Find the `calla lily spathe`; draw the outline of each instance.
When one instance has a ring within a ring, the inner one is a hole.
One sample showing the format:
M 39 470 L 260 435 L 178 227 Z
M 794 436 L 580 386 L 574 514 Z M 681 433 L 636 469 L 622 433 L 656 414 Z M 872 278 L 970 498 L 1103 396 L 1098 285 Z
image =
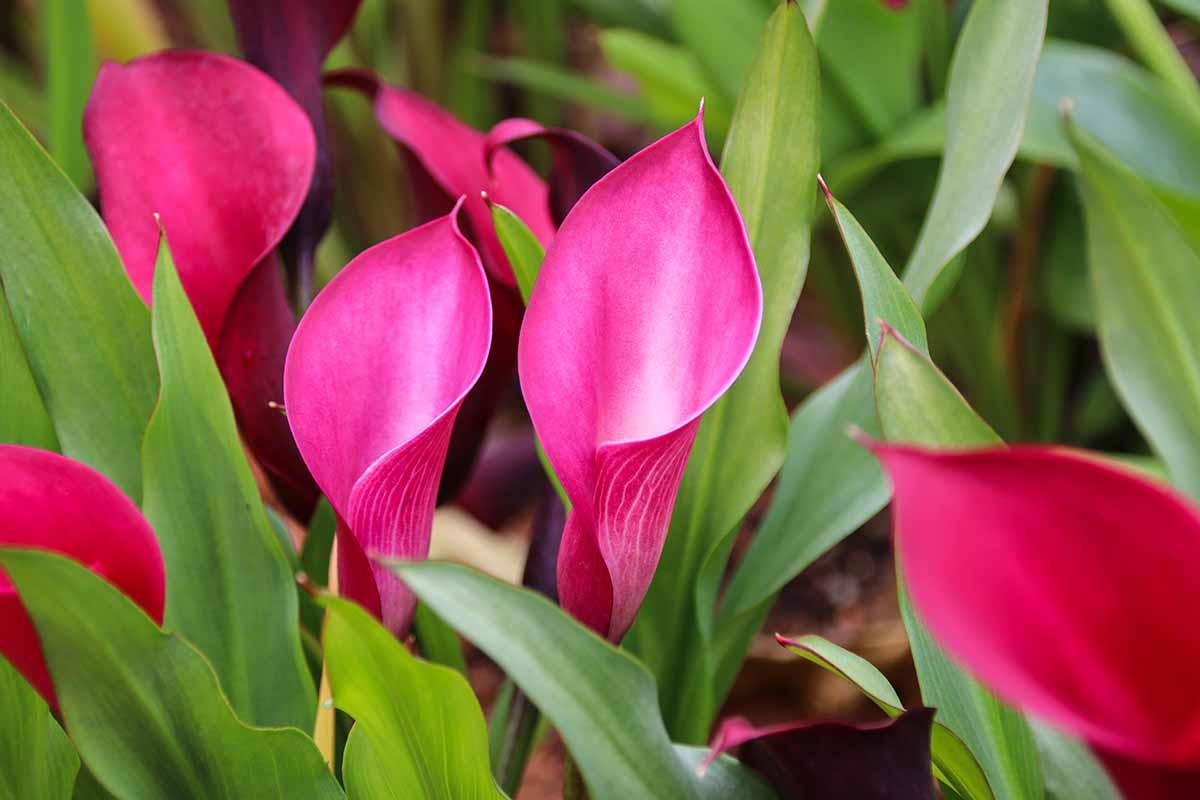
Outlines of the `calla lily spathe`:
M 284 385 L 288 420 L 307 465 L 337 513 L 340 591 L 380 617 L 387 627 L 401 637 L 409 628 L 416 598 L 394 574 L 371 558 L 421 559 L 428 553 L 435 499 L 454 420 L 466 394 L 479 378 L 488 355 L 492 322 L 487 280 L 477 253 L 458 230 L 456 209 L 449 215 L 370 248 L 350 262 L 316 298 L 299 324 L 287 355 Z
M 149 303 L 159 230 L 155 215 L 172 231 L 172 251 L 186 291 L 221 368 L 244 436 L 286 505 L 301 519 L 310 514 L 317 495 L 283 418 L 267 404 L 281 399 L 283 354 L 296 324 L 287 304 L 275 251 L 305 201 L 314 170 L 315 142 L 309 119 L 288 93 L 259 70 L 233 58 L 206 52 L 170 51 L 137 59 L 125 65 L 103 65 L 84 115 L 84 137 L 95 165 L 103 216 L 135 289 Z
M 700 118 L 631 157 L 593 186 L 573 208 L 549 248 L 526 313 L 519 344 L 519 378 L 534 426 L 572 504 L 559 555 L 558 588 L 564 608 L 612 641 L 619 641 L 631 625 L 657 566 L 677 491 L 701 416 L 737 377 L 753 349 L 762 316 L 761 287 L 740 214 L 706 147 Z
M 940 643 L 999 696 L 1083 738 L 1098 752 L 1127 796 L 1146 799 L 1200 796 L 1200 700 L 1193 688 L 1200 669 L 1200 642 L 1193 630 L 1200 603 L 1200 513 L 1189 501 L 1155 482 L 1081 452 L 1034 446 L 964 451 L 934 450 L 869 442 L 893 483 L 895 542 L 914 605 Z
M 15 445 L 0 445 L 0 546 L 34 548 L 56 552 L 76 560 L 117 587 L 161 625 L 165 599 L 165 571 L 157 539 L 145 518 L 121 490 L 95 469 L 55 453 Z M 0 573 L 0 651 L 52 706 L 56 706 L 55 693 L 35 628 L 11 583 Z

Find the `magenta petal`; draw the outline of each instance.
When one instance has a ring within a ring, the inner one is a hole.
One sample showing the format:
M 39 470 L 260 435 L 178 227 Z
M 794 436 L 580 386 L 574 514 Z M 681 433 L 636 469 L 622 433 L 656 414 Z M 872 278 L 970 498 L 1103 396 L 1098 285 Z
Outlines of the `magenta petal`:
M 216 346 L 224 316 L 244 278 L 279 244 L 303 203 L 313 173 L 315 148 L 312 127 L 301 108 L 268 76 L 241 61 L 213 53 L 170 51 L 135 60 L 124 66 L 107 62 L 100 71 L 84 116 L 84 136 L 95 166 L 103 214 L 135 289 L 149 302 L 159 231 L 154 216 L 157 212 L 171 235 L 172 252 L 184 286 L 211 345 Z
M 465 211 L 471 234 L 490 273 L 508 286 L 515 286 L 515 279 L 492 225 L 490 212 L 481 195 L 481 191 L 512 210 L 527 224 L 544 246 L 554 236 L 554 225 L 549 213 L 548 190 L 544 181 L 514 153 L 505 148 L 496 154 L 490 175 L 485 162 L 485 136 L 421 95 L 388 85 L 369 73 L 358 70 L 343 70 L 326 75 L 328 84 L 358 89 L 372 97 L 377 118 L 381 126 L 420 163 L 430 178 L 450 197 L 466 196 Z
M 457 229 L 453 214 L 381 243 L 359 255 L 314 300 L 298 327 L 286 357 L 284 388 L 289 424 L 309 469 L 341 518 L 340 533 L 351 536 L 366 557 L 417 559 L 427 556 L 435 496 L 454 419 L 463 398 L 478 379 L 487 357 L 491 332 L 491 311 L 487 282 L 477 254 Z M 414 600 L 402 583 L 386 568 L 358 560 L 341 564 L 342 592 L 369 608 L 378 607 L 385 625 L 399 635 L 408 629 Z
M 705 767 L 726 751 L 741 745 L 741 761 L 767 778 L 782 798 L 836 800 L 933 800 L 937 797 L 931 767 L 931 735 L 934 713 L 932 708 L 914 708 L 893 719 L 879 724 L 853 725 L 838 722 L 788 723 L 758 729 L 742 718 L 726 719 L 714 738 Z
M 165 593 L 165 573 L 157 538 L 141 513 L 124 494 L 103 475 L 84 464 L 50 452 L 13 445 L 0 445 L 0 546 L 37 548 L 63 554 L 89 567 L 125 593 L 160 625 L 163 617 Z M 35 630 L 10 582 L 0 573 L 0 651 L 53 706 L 57 702 Z
M 1200 768 L 1173 768 L 1119 757 L 1100 751 L 1099 755 L 1113 780 L 1120 788 L 1122 796 L 1134 800 L 1175 800 L 1200 797 Z
M 485 157 L 490 167 L 495 152 L 513 142 L 531 138 L 545 139 L 551 148 L 553 163 L 548 181 L 550 206 L 555 222 L 560 224 L 580 197 L 598 180 L 620 164 L 619 159 L 597 143 L 576 131 L 560 128 L 548 128 L 532 120 L 521 118 L 510 118 L 495 125 L 487 135 L 485 146 Z
M 1200 766 L 1200 695 L 1195 690 L 1195 676 L 1200 673 L 1200 640 L 1192 631 L 1200 605 L 1200 517 L 1190 504 L 1163 486 L 1080 453 L 1039 447 L 969 451 L 940 451 L 875 444 L 874 448 L 893 482 L 896 543 L 915 606 L 939 641 L 998 695 L 1077 734 L 1098 749 L 1145 762 L 1189 768 Z
M 311 515 L 319 493 L 301 458 L 285 417 L 269 403 L 283 403 L 283 374 L 285 355 L 297 323 L 286 300 L 278 260 L 272 255 L 263 261 L 243 283 L 227 311 L 216 353 L 216 359 L 227 388 L 242 435 L 270 480 L 281 502 L 298 520 L 307 520 Z
M 679 481 L 699 417 L 737 377 L 754 346 L 761 315 L 761 288 L 740 215 L 705 146 L 699 118 L 638 153 L 595 184 L 576 205 L 550 246 L 526 314 L 518 348 L 521 384 L 533 422 L 573 506 L 560 553 L 558 580 L 564 607 L 615 642 L 621 638 L 632 621 L 660 555 Z
M 331 158 L 328 147 L 321 92 L 321 67 L 326 57 L 348 28 L 362 0 L 230 0 L 229 4 L 241 49 L 247 60 L 277 80 L 301 106 L 313 125 L 317 147 L 316 162 L 308 197 L 283 245 L 289 267 L 303 281 L 311 281 L 313 251 L 331 221 L 333 187 Z

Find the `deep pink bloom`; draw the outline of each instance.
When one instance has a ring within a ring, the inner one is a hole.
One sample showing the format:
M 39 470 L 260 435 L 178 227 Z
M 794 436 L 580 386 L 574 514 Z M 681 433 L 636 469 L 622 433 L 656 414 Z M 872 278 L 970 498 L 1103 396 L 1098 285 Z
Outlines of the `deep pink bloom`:
M 303 284 L 305 298 L 310 294 L 314 250 L 331 221 L 333 191 L 332 166 L 321 94 L 321 68 L 326 57 L 350 26 L 362 0 L 228 0 L 242 52 L 247 60 L 278 81 L 299 104 L 310 119 L 316 136 L 316 164 L 308 196 L 291 230 L 281 245 L 291 276 Z
M 758 728 L 741 718 L 726 719 L 714 737 L 704 769 L 720 755 L 736 747 L 742 747 L 740 761 L 764 776 L 782 798 L 820 798 L 824 800 L 933 800 L 937 797 L 931 767 L 931 732 L 935 710 L 929 708 L 914 708 L 891 720 L 876 724 L 854 725 L 838 722 L 793 722 Z
M 1090 742 L 1130 794 L 1139 798 L 1200 795 L 1200 699 L 1193 686 L 1200 669 L 1200 641 L 1191 630 L 1200 608 L 1200 515 L 1188 501 L 1161 485 L 1080 452 L 1039 446 L 951 452 L 871 443 L 893 482 L 896 545 L 915 607 L 940 642 L 997 694 Z M 1191 787 L 1185 794 L 1169 794 L 1183 786 Z
M 302 109 L 269 77 L 243 62 L 213 53 L 174 51 L 143 57 L 123 66 L 111 63 L 103 65 L 84 116 L 84 135 L 95 165 L 104 218 L 136 290 L 149 303 L 159 232 L 154 215 L 158 213 L 171 238 L 172 251 L 183 284 L 221 368 L 243 433 L 289 508 L 305 518 L 317 496 L 282 416 L 268 407 L 268 402 L 281 400 L 283 352 L 296 324 L 287 304 L 274 252 L 302 205 L 312 177 L 315 153 L 312 128 Z
M 573 505 L 558 560 L 558 587 L 564 607 L 591 628 L 618 642 L 632 623 L 658 563 L 678 487 L 701 415 L 736 378 L 753 349 L 761 317 L 761 288 L 742 220 L 725 184 L 708 155 L 700 118 L 639 152 L 592 187 L 572 210 L 548 251 L 526 314 L 519 345 L 519 376 L 532 421 Z
M 457 229 L 457 207 L 452 214 L 372 247 L 351 261 L 315 299 L 300 323 L 289 349 L 285 369 L 285 393 L 288 419 L 306 463 L 339 516 L 338 549 L 341 592 L 376 613 L 397 636 L 407 632 L 416 600 L 389 569 L 368 560 L 374 556 L 415 560 L 427 556 L 436 492 L 455 414 L 484 367 L 491 339 L 491 312 L 487 281 L 477 253 Z
M 165 598 L 165 573 L 159 545 L 152 529 L 132 502 L 103 475 L 82 463 L 50 452 L 14 445 L 0 445 L 0 546 L 32 548 L 56 552 L 76 560 L 117 587 L 161 625 Z M 0 651 L 53 706 L 58 705 L 36 631 L 12 584 L 0 573 Z
M 367 71 L 344 70 L 328 74 L 325 79 L 330 85 L 350 87 L 363 92 L 372 99 L 376 116 L 382 128 L 406 150 L 422 174 L 419 185 L 435 190 L 436 196 L 421 196 L 417 198 L 427 212 L 444 213 L 447 202 L 465 196 L 464 209 L 470 237 L 476 244 L 488 273 L 508 287 L 515 287 L 515 278 L 492 225 L 490 212 L 481 195 L 485 191 L 495 201 L 513 210 L 529 227 L 544 247 L 553 239 L 555 227 L 550 215 L 547 184 L 514 153 L 504 148 L 495 154 L 490 175 L 485 159 L 485 135 L 460 121 L 447 111 L 419 94 L 384 83 Z
M 560 128 L 548 128 L 532 120 L 521 118 L 509 118 L 492 127 L 485 140 L 485 160 L 490 170 L 496 154 L 514 142 L 531 139 L 544 139 L 552 149 L 553 165 L 549 174 L 549 203 L 555 222 L 560 225 L 571 209 L 588 188 L 621 163 L 607 150 L 592 140 L 576 131 Z
M 492 280 L 493 342 L 489 362 L 476 387 L 463 404 L 450 445 L 440 499 L 446 501 L 455 497 L 472 467 L 497 402 L 511 386 L 516 364 L 516 343 L 523 307 L 508 260 L 496 235 L 483 194 L 512 210 L 527 224 L 543 246 L 549 245 L 556 228 L 550 201 L 565 208 L 600 175 L 594 163 L 606 151 L 578 134 L 540 130 L 558 140 L 571 139 L 572 163 L 591 165 L 567 178 L 553 178 L 554 193 L 541 178 L 512 151 L 502 146 L 497 137 L 513 132 L 512 123 L 502 123 L 490 138 L 418 94 L 385 84 L 366 70 L 341 70 L 325 76 L 330 85 L 357 89 L 370 98 L 379 124 L 398 144 L 407 161 L 418 215 L 425 220 L 444 214 L 458 197 L 466 197 L 464 231 L 477 248 Z M 519 138 L 532 135 L 526 124 Z M 590 159 L 578 154 L 590 150 Z

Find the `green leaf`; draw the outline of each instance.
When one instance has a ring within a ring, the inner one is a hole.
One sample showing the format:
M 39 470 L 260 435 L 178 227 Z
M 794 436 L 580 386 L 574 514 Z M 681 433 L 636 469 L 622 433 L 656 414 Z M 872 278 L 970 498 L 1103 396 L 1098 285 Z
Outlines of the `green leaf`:
M 927 337 L 924 322 L 919 311 L 889 264 L 852 214 L 828 190 L 822 181 L 822 188 L 841 237 L 849 254 L 862 297 L 865 332 L 872 359 L 878 358 L 883 331 L 881 324 L 885 321 L 923 351 L 927 351 Z
M 310 738 L 295 729 L 254 729 L 240 722 L 222 694 L 214 672 L 200 653 L 180 635 L 163 633 L 129 598 L 81 565 L 56 554 L 34 550 L 0 549 L 0 565 L 14 584 L 35 625 L 47 659 L 67 729 L 87 765 L 108 791 L 121 798 L 170 798 L 204 800 L 240 800 L 251 797 L 342 798 L 341 791 Z
M 1145 64 L 1171 86 L 1179 100 L 1195 111 L 1200 111 L 1200 89 L 1190 67 L 1180 53 L 1176 45 L 1161 23 L 1156 12 L 1148 0 L 1107 0 L 1107 7 L 1122 29 L 1134 50 Z
M 1016 154 L 1024 128 L 1035 69 L 1046 26 L 1047 0 L 978 0 L 972 4 L 952 58 L 946 105 L 946 147 L 935 193 L 905 273 L 905 283 L 918 306 L 924 307 L 927 294 L 946 264 L 977 236 L 989 219 L 1002 180 Z
M 166 625 L 187 637 L 209 658 L 236 713 L 251 724 L 266 726 L 292 725 L 308 731 L 313 723 L 317 698 L 301 651 L 297 599 L 293 574 L 279 542 L 271 528 L 239 440 L 231 406 L 212 354 L 182 287 L 164 237 L 160 243 L 154 276 L 153 332 L 162 384 L 158 405 L 146 431 L 143 454 L 145 500 L 143 510 L 159 538 L 167 573 Z
M 86 190 L 91 181 L 90 163 L 82 138 L 82 118 L 95 74 L 89 26 L 88 4 L 83 0 L 42 0 L 40 21 L 45 52 L 46 90 L 49 123 L 48 138 L 50 153 L 65 173 L 80 190 Z
M 523 302 L 528 304 L 536 279 L 545 256 L 545 251 L 532 232 L 519 217 L 506 207 L 491 201 L 490 205 L 492 221 L 498 238 L 512 267 Z
M 886 440 L 944 447 L 984 446 L 1000 444 L 1000 439 L 925 354 L 895 336 L 885 334 L 876 363 L 875 389 L 881 426 Z
M 729 794 L 720 782 L 698 777 L 672 746 L 658 711 L 657 691 L 652 677 L 638 661 L 587 630 L 540 594 L 503 583 L 459 565 L 436 562 L 390 563 L 391 567 L 419 597 L 494 660 L 556 726 L 586 780 L 591 800 L 628 800 L 632 798 L 683 800 L 690 798 L 760 797 L 761 783 L 747 776 L 739 792 Z
M 879 0 L 835 0 L 823 15 L 817 39 L 826 79 L 837 84 L 851 102 L 858 117 L 862 119 L 874 138 L 879 138 L 893 130 L 919 106 L 921 95 L 920 70 L 922 59 L 922 35 L 919 3 L 910 3 L 903 9 L 891 8 Z
M 523 301 L 527 306 L 545 255 L 544 250 L 532 232 L 516 214 L 506 207 L 489 201 L 493 224 L 498 238 L 513 269 Z M 544 472 L 556 491 L 564 507 L 569 510 L 571 503 L 539 439 L 535 437 L 536 451 Z
M 763 287 L 763 321 L 755 349 L 739 379 L 703 417 L 678 494 L 662 559 L 629 643 L 658 677 L 669 731 L 681 741 L 704 742 L 721 697 L 712 695 L 709 639 L 717 592 L 733 537 L 742 519 L 782 465 L 787 435 L 787 413 L 780 390 L 779 356 L 786 331 L 806 276 L 814 202 L 813 191 L 819 158 L 817 125 L 820 89 L 816 51 L 799 6 L 784 2 L 771 16 L 736 110 L 720 167 L 743 217 Z
M 464 69 L 488 80 L 506 83 L 565 102 L 574 103 L 603 110 L 633 122 L 644 123 L 651 121 L 651 111 L 641 99 L 627 92 L 617 90 L 558 65 L 520 58 L 501 58 L 477 54 L 465 60 Z
M 45 701 L 7 660 L 0 656 L 0 708 L 4 708 L 4 719 L 0 731 L 0 800 L 59 800 L 70 797 L 80 765 L 79 757 Z
M 793 417 L 787 454 L 770 510 L 731 582 L 720 611 L 720 666 L 717 683 L 730 681 L 756 623 L 761 623 L 777 591 L 819 556 L 884 507 L 890 492 L 875 461 L 843 435 L 847 425 L 854 424 L 870 433 L 877 430 L 871 375 L 861 362 L 810 396 Z M 1022 132 L 1031 77 L 1045 25 L 1046 2 L 1014 3 L 1004 0 L 977 0 L 972 7 L 951 66 L 947 121 L 948 145 L 935 197 L 909 268 L 909 284 L 918 306 L 941 269 L 983 228 Z
M 149 313 L 128 280 L 119 257 L 98 215 L 5 106 L 0 102 L 0 262 L 0 273 L 15 327 L 64 454 L 102 471 L 136 502 L 141 499 L 141 439 L 158 390 L 150 334 Z
M 327 611 L 323 640 L 327 666 L 336 706 L 356 719 L 342 772 L 349 792 L 355 798 L 418 798 L 454 800 L 506 797 L 495 784 L 489 768 L 486 726 L 478 701 L 463 675 L 455 670 L 415 659 L 399 641 L 361 608 L 345 600 L 329 597 L 322 599 Z
M 1104 768 L 1089 748 L 1077 740 L 1045 725 L 1034 723 L 1032 727 L 1046 781 L 1047 795 L 1055 800 L 1073 800 L 1078 797 L 1090 800 L 1121 800 L 1121 795 Z
M 790 428 L 787 455 L 768 511 L 727 589 L 719 609 L 718 630 L 720 667 L 717 678 L 717 690 L 728 690 L 751 638 L 760 628 L 779 590 L 840 540 L 878 513 L 887 503 L 891 493 L 876 460 L 845 434 L 851 424 L 879 436 L 871 371 L 863 359 L 809 396 L 794 414 Z
M 53 451 L 59 450 L 57 438 L 23 350 L 6 298 L 0 287 L 0 375 L 4 375 L 4 390 L 0 395 L 0 442 L 23 445 Z
M 899 583 L 900 609 L 910 642 L 924 701 L 938 709 L 938 720 L 962 738 L 981 765 L 997 798 L 1034 798 L 1042 796 L 1043 785 L 1031 730 L 1021 714 L 1002 703 L 952 662 L 937 645 L 911 607 L 902 579 Z M 876 396 L 881 424 L 887 440 L 938 447 L 990 446 L 1002 442 L 927 357 L 893 335 L 886 335 L 876 365 Z M 903 575 L 903 565 L 897 561 L 898 577 Z
M 682 48 L 633 30 L 613 29 L 600 32 L 600 44 L 605 57 L 615 68 L 630 74 L 638 84 L 652 120 L 662 130 L 673 129 L 694 117 L 701 97 L 706 100 L 705 127 L 711 139 L 722 140 L 730 126 L 730 112 L 727 98 L 715 89 L 694 55 Z
M 809 635 L 793 641 L 781 642 L 785 648 L 854 684 L 867 697 L 891 717 L 896 717 L 905 710 L 897 693 L 885 676 L 869 662 L 857 655 L 819 636 Z M 976 800 L 990 800 L 993 796 L 985 775 L 972 753 L 957 735 L 935 718 L 931 739 L 931 752 L 937 777 L 956 791 L 961 797 Z
M 743 83 L 755 60 L 763 26 L 768 18 L 767 5 L 749 0 L 671 0 L 672 21 L 677 35 L 687 49 L 693 54 L 724 98 L 731 101 L 739 96 Z
M 1174 484 L 1193 497 L 1200 497 L 1200 320 L 1194 311 L 1200 299 L 1200 256 L 1163 206 L 1139 177 L 1117 162 L 1094 141 L 1072 126 L 1073 138 L 1082 166 L 1081 188 L 1085 210 L 1090 270 L 1104 364 L 1126 408 L 1168 467 Z

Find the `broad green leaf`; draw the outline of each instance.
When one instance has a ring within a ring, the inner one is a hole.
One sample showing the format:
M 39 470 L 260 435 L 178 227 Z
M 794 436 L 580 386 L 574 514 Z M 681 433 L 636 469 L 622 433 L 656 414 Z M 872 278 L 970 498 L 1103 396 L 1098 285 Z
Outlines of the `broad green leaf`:
M 678 494 L 662 559 L 629 643 L 658 677 L 669 731 L 680 741 L 704 742 L 720 697 L 712 697 L 708 641 L 719 582 L 737 526 L 782 465 L 787 435 L 787 412 L 780 392 L 779 359 L 782 342 L 806 276 L 819 154 L 817 125 L 820 87 L 816 52 L 799 6 L 784 2 L 771 16 L 736 110 L 720 167 L 743 217 L 763 287 L 763 322 L 754 351 L 740 378 L 704 416 Z
M 1104 768 L 1089 748 L 1078 740 L 1045 725 L 1034 723 L 1032 727 L 1046 782 L 1047 796 L 1053 800 L 1073 800 L 1078 797 L 1090 800 L 1121 800 L 1121 795 Z
M 738 97 L 755 58 L 763 27 L 769 13 L 765 4 L 749 0 L 671 0 L 672 21 L 677 35 L 689 52 L 693 54 L 724 98 L 730 101 Z
M 946 447 L 979 446 L 1001 444 L 1000 439 L 925 354 L 898 339 L 895 335 L 886 335 L 876 361 L 875 390 L 881 426 L 886 440 Z
M 88 767 L 105 788 L 119 798 L 169 798 L 181 800 L 243 800 L 250 797 L 341 798 L 343 794 L 309 737 L 295 729 L 257 729 L 244 725 L 232 711 L 207 660 L 181 635 L 164 633 L 126 596 L 81 565 L 56 554 L 34 550 L 0 549 L 0 564 L 16 588 L 37 629 L 58 696 L 66 728 Z
M 136 502 L 141 498 L 140 442 L 158 390 L 150 332 L 149 313 L 128 280 L 119 257 L 98 215 L 2 102 L 0 106 L 0 271 L 15 327 L 63 453 L 103 472 Z
M 536 279 L 545 256 L 545 251 L 532 232 L 518 216 L 505 206 L 495 203 L 490 203 L 492 221 L 498 238 L 512 267 L 523 302 L 528 304 Z
M 922 58 L 921 10 L 914 1 L 902 9 L 891 8 L 880 0 L 835 0 L 823 15 L 817 39 L 826 80 L 836 83 L 852 104 L 856 113 L 865 123 L 873 138 L 879 138 L 893 130 L 919 106 L 921 95 L 920 70 Z
M 391 567 L 421 599 L 494 660 L 546 715 L 560 733 L 584 777 L 592 800 L 720 798 L 735 797 L 760 798 L 762 784 L 747 774 L 738 792 L 728 793 L 726 782 L 697 777 L 689 764 L 674 750 L 658 712 L 657 688 L 651 676 L 637 660 L 587 630 L 538 593 L 508 585 L 461 566 L 442 562 L 391 563 Z
M 792 416 L 786 457 L 769 510 L 730 582 L 719 609 L 718 628 L 720 667 L 716 682 L 719 698 L 729 687 L 751 638 L 759 629 L 779 590 L 840 540 L 882 510 L 891 494 L 876 460 L 845 434 L 851 424 L 879 436 L 871 371 L 863 359 L 808 397 Z
M 323 642 L 335 705 L 357 720 L 342 772 L 352 798 L 414 798 L 462 800 L 505 797 L 494 782 L 489 767 L 486 725 L 477 699 L 461 672 L 417 659 L 399 641 L 357 605 L 331 596 L 321 600 L 327 611 Z
M 962 738 L 980 763 L 997 798 L 1034 798 L 1042 796 L 1043 785 L 1031 730 L 1021 714 L 1005 705 L 948 659 L 911 608 L 902 580 L 899 587 L 901 615 L 908 633 L 924 701 L 938 709 L 938 720 Z M 1000 440 L 926 356 L 893 336 L 886 336 L 876 365 L 876 397 L 882 427 L 887 440 L 941 447 L 1000 445 Z M 903 576 L 903 565 L 897 562 L 898 575 Z
M 89 13 L 86 0 L 43 0 L 40 4 L 40 22 L 45 55 L 46 100 L 49 106 L 47 116 L 49 120 L 48 139 L 50 153 L 61 168 L 77 187 L 84 191 L 91 182 L 91 168 L 82 135 L 82 118 L 95 74 L 89 26 Z
M 1169 34 L 1164 28 L 1149 0 L 1107 0 L 1107 7 L 1124 32 L 1133 49 L 1147 66 L 1171 86 L 1179 100 L 1195 111 L 1200 111 L 1200 88 L 1192 71 Z
M 59 800 L 70 796 L 80 767 L 80 761 L 74 747 L 54 717 L 45 701 L 7 660 L 0 656 L 0 706 L 3 710 L 3 720 L 0 726 L 0 800 Z
M 849 210 L 832 195 L 822 183 L 833 218 L 850 257 L 862 298 L 866 338 L 872 359 L 878 358 L 883 330 L 880 323 L 886 323 L 897 330 L 922 350 L 927 350 L 925 325 L 920 313 L 889 264 Z
M 1047 0 L 976 0 L 971 7 L 952 58 L 946 104 L 946 145 L 935 193 L 905 273 L 905 283 L 918 306 L 924 307 L 927 294 L 944 267 L 978 235 L 989 218 L 1003 178 L 1015 156 L 1024 128 L 1035 68 L 1046 29 Z
M 606 59 L 616 68 L 631 75 L 637 82 L 651 117 L 658 127 L 665 130 L 675 128 L 694 117 L 700 100 L 705 98 L 705 127 L 711 139 L 722 140 L 730 126 L 729 101 L 715 89 L 693 54 L 677 46 L 632 30 L 614 29 L 600 32 L 600 44 Z
M 17 444 L 54 451 L 58 450 L 58 441 L 27 360 L 6 299 L 0 288 L 0 373 L 3 377 L 3 390 L 0 394 L 0 443 Z
M 164 237 L 160 243 L 154 276 L 153 332 L 162 385 L 159 401 L 146 431 L 143 452 L 145 498 L 143 510 L 159 538 L 167 573 L 166 626 L 184 635 L 208 657 L 234 710 L 248 723 L 264 726 L 292 725 L 308 731 L 315 716 L 316 697 L 300 646 L 297 595 L 292 571 L 269 522 L 239 440 L 229 399 L 205 338 L 183 290 Z
M 1176 486 L 1194 497 L 1200 497 L 1200 319 L 1194 311 L 1200 299 L 1200 255 L 1140 178 L 1120 164 L 1085 134 L 1075 129 L 1073 138 L 1082 166 L 1081 190 L 1085 209 L 1090 270 L 1104 364 L 1128 411 L 1167 465 Z
M 897 694 L 887 678 L 865 659 L 819 636 L 809 635 L 793 641 L 782 642 L 787 649 L 852 683 L 887 714 L 893 718 L 905 710 Z M 975 758 L 961 739 L 935 717 L 931 740 L 931 753 L 937 777 L 950 786 L 962 797 L 978 800 L 990 800 L 993 796 L 985 775 Z
M 1021 714 L 1003 703 L 950 661 L 930 635 L 911 607 L 902 584 L 899 590 L 901 614 L 910 642 L 924 701 L 938 709 L 938 719 L 961 738 L 978 760 L 996 797 L 1017 800 L 1043 797 L 1044 789 L 1036 748 L 1029 725 Z M 903 573 L 902 565 L 897 563 L 898 575 Z

